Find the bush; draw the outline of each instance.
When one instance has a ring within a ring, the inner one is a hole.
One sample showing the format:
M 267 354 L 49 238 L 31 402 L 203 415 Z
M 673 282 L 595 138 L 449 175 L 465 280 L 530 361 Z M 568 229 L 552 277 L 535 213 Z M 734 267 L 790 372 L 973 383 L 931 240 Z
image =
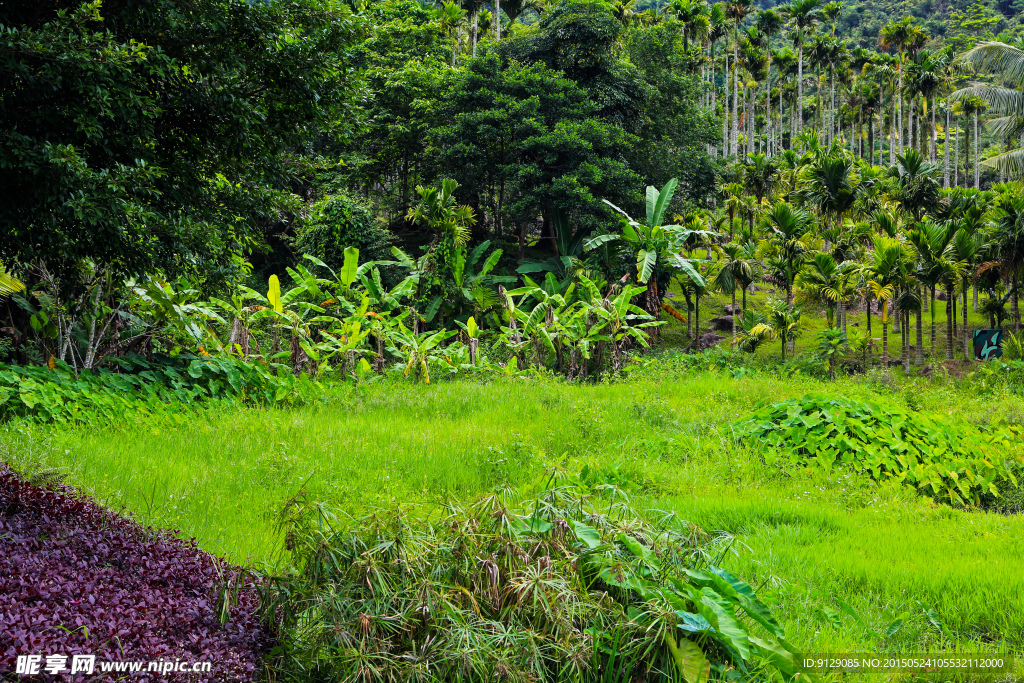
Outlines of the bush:
M 147 413 L 182 410 L 210 400 L 233 399 L 256 404 L 299 403 L 316 391 L 316 385 L 305 375 L 297 379 L 291 375 L 275 376 L 259 363 L 250 363 L 229 356 L 207 357 L 184 355 L 173 357 L 157 356 L 149 360 L 135 354 L 112 360 L 114 367 L 76 373 L 65 363 L 55 362 L 53 367 L 0 365 L 0 420 L 21 417 L 44 422 L 86 422 L 98 418 L 113 419 Z
M 390 247 L 393 237 L 389 230 L 377 224 L 370 207 L 366 201 L 346 193 L 331 194 L 313 206 L 310 218 L 298 233 L 295 246 L 298 255 L 309 254 L 319 259 L 337 272 L 344 264 L 344 251 L 346 247 L 356 247 L 365 260 L 391 260 Z
M 532 498 L 521 499 L 507 490 L 464 508 L 451 503 L 439 520 L 415 519 L 403 508 L 373 515 L 346 529 L 319 506 L 315 515 L 297 513 L 288 539 L 301 570 L 267 582 L 263 612 L 277 620 L 281 647 L 275 664 L 279 680 L 480 681 L 689 681 L 753 673 L 792 678 L 795 656 L 777 621 L 748 584 L 713 565 L 717 545 L 700 529 L 660 512 L 657 524 L 629 509 L 615 486 L 601 485 L 603 498 L 584 485 L 561 480 Z
M 921 493 L 954 505 L 979 505 L 991 498 L 1000 496 L 1000 489 L 1017 488 L 1015 473 L 1024 461 L 1024 448 L 1021 444 L 1024 428 L 1014 425 L 995 428 L 981 427 L 950 418 L 933 418 L 922 412 L 910 412 L 894 407 L 884 407 L 870 403 L 808 395 L 800 399 L 792 399 L 756 409 L 752 417 L 736 425 L 738 438 L 751 445 L 762 444 L 787 450 L 797 461 L 829 471 L 836 467 L 849 467 L 879 480 L 894 480 L 915 486 Z

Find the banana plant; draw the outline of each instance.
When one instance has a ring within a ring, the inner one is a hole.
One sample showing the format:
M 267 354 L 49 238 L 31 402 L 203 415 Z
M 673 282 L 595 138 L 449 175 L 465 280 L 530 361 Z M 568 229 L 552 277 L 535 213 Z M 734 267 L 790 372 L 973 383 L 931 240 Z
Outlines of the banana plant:
M 224 318 L 211 306 L 200 302 L 198 290 L 189 288 L 177 290 L 169 283 L 152 278 L 148 278 L 142 282 L 128 281 L 128 286 L 133 293 L 132 308 L 138 319 L 148 319 L 150 338 L 157 336 L 165 337 L 173 343 L 193 344 L 202 348 L 209 343 L 215 348 L 220 348 L 220 341 L 209 323 L 214 322 L 226 325 Z
M 393 331 L 390 340 L 392 345 L 387 350 L 400 359 L 404 366 L 404 377 L 412 373 L 415 382 L 422 378 L 426 384 L 430 384 L 429 363 L 440 359 L 442 355 L 437 347 L 444 341 L 455 335 L 456 331 L 441 330 L 416 334 L 399 322 L 396 330 Z
M 465 246 L 458 246 L 452 249 L 449 264 L 452 285 L 431 299 L 424 312 L 425 321 L 431 323 L 440 311 L 443 318 L 467 318 L 471 315 L 484 316 L 496 308 L 500 304 L 496 289 L 497 285 L 516 283 L 517 278 L 513 276 L 503 276 L 491 274 L 503 254 L 501 249 L 494 250 L 480 262 L 491 243 L 488 239 L 470 251 Z M 479 262 L 479 270 L 475 270 Z
M 648 347 L 647 331 L 654 327 L 664 324 L 664 321 L 656 320 L 643 309 L 631 303 L 632 299 L 644 291 L 644 287 L 625 285 L 611 298 L 605 298 L 598 307 L 594 307 L 593 311 L 606 324 L 608 338 L 612 345 L 613 361 L 613 369 L 617 371 L 622 368 L 623 362 L 622 354 L 628 341 L 632 340 L 644 347 Z
M 673 177 L 660 191 L 649 185 L 646 195 L 646 215 L 643 221 L 637 221 L 622 209 L 605 199 L 605 203 L 622 216 L 620 220 L 621 234 L 608 233 L 596 236 L 587 241 L 584 247 L 587 252 L 607 243 L 619 241 L 635 256 L 638 283 L 646 285 L 647 293 L 644 307 L 647 313 L 656 319 L 660 314 L 660 297 L 657 287 L 657 274 L 662 270 L 681 273 L 700 282 L 703 278 L 690 259 L 680 256 L 689 237 L 716 237 L 717 233 L 674 224 L 664 225 L 666 210 L 679 182 Z
M 363 296 L 361 303 L 350 315 L 342 319 L 334 317 L 334 322 L 327 328 L 319 331 L 318 340 L 314 341 L 311 337 L 299 338 L 298 343 L 313 365 L 314 370 L 311 374 L 315 378 L 332 367 L 329 362 L 336 357 L 344 358 L 344 367 L 350 370 L 356 370 L 357 364 L 366 362 L 364 356 L 370 352 L 365 341 L 373 329 L 364 327 L 369 305 L 369 297 Z
M 216 297 L 210 297 L 210 302 L 227 314 L 232 321 L 228 340 L 227 349 L 229 353 L 235 353 L 243 358 L 248 359 L 254 348 L 257 355 L 262 356 L 258 340 L 253 331 L 254 323 L 269 314 L 262 312 L 271 310 L 272 303 L 253 289 L 241 285 L 230 297 L 230 301 Z M 248 304 L 253 300 L 263 300 L 267 305 L 255 304 Z

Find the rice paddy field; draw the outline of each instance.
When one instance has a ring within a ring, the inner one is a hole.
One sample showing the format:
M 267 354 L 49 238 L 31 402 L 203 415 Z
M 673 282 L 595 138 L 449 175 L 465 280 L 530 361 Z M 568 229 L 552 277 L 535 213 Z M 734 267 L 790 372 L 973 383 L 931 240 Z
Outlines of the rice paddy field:
M 58 428 L 12 423 L 0 428 L 0 457 L 22 472 L 44 476 L 55 471 L 108 507 L 126 510 L 142 522 L 195 538 L 201 548 L 243 565 L 274 572 L 284 563 L 279 515 L 290 500 L 322 501 L 343 514 L 358 516 L 380 507 L 406 506 L 427 517 L 446 501 L 474 499 L 504 485 L 535 487 L 554 466 L 620 486 L 634 507 L 675 512 L 710 532 L 726 535 L 723 567 L 749 581 L 782 620 L 789 640 L 806 652 L 1024 652 L 1024 517 L 948 507 L 898 484 L 883 485 L 840 471 L 829 474 L 792 466 L 770 449 L 737 444 L 732 429 L 759 403 L 814 393 L 895 404 L 935 416 L 952 416 L 976 422 L 1024 420 L 1019 397 L 952 380 L 945 373 L 911 379 L 875 373 L 830 382 L 777 371 L 692 370 L 670 357 L 644 363 L 623 380 L 581 386 L 547 378 L 439 382 L 431 386 L 386 380 L 355 387 L 334 385 L 319 404 L 289 409 L 220 408 L 177 421 L 153 419 L 98 428 Z

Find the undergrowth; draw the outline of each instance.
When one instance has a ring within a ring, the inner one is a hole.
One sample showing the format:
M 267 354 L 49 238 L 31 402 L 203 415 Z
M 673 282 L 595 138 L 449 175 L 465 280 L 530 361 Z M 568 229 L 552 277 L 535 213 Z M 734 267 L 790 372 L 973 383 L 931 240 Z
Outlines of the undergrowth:
M 1020 425 L 978 426 L 947 417 L 938 419 L 923 413 L 877 403 L 813 395 L 763 406 L 736 426 L 737 437 L 750 445 L 782 448 L 798 461 L 831 472 L 834 468 L 847 467 L 878 480 L 891 480 L 912 485 L 920 492 L 953 505 L 978 505 L 1001 496 L 1000 492 L 1018 489 L 1017 475 L 1024 467 L 1024 428 Z
M 229 356 L 203 357 L 181 355 L 176 357 L 160 356 L 149 359 L 136 355 L 111 360 L 113 367 L 76 372 L 64 362 L 56 361 L 51 366 L 14 366 L 0 364 L 0 421 L 17 417 L 43 422 L 104 423 L 125 417 L 137 418 L 144 415 L 182 412 L 206 402 L 228 399 L 255 405 L 297 404 L 316 392 L 315 384 L 305 375 L 295 379 L 291 374 L 274 375 L 259 363 L 246 362 Z
M 435 519 L 415 519 L 402 506 L 344 523 L 321 506 L 291 508 L 289 542 L 301 571 L 273 579 L 265 588 L 263 612 L 280 627 L 276 663 L 281 680 L 308 681 L 622 681 L 707 681 L 713 670 L 717 679 L 768 680 L 791 679 L 797 670 L 797 651 L 786 641 L 782 626 L 748 584 L 717 566 L 728 546 L 672 514 L 633 511 L 614 485 L 591 487 L 556 470 L 536 496 L 522 496 L 507 488 L 469 505 L 450 504 Z

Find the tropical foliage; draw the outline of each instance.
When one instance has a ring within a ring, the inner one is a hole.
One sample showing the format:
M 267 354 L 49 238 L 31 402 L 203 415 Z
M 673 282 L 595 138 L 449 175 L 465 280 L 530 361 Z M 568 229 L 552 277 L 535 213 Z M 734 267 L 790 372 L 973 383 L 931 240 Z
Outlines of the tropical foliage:
M 953 420 L 936 420 L 891 406 L 809 395 L 802 398 L 766 405 L 737 426 L 738 437 L 752 446 L 772 446 L 784 449 L 799 461 L 828 472 L 846 467 L 880 481 L 894 481 L 913 486 L 923 494 L 954 505 L 979 505 L 983 501 L 1019 486 L 1018 479 L 1024 467 L 1024 451 L 1021 446 L 1022 429 L 1017 425 L 989 428 L 980 428 Z

